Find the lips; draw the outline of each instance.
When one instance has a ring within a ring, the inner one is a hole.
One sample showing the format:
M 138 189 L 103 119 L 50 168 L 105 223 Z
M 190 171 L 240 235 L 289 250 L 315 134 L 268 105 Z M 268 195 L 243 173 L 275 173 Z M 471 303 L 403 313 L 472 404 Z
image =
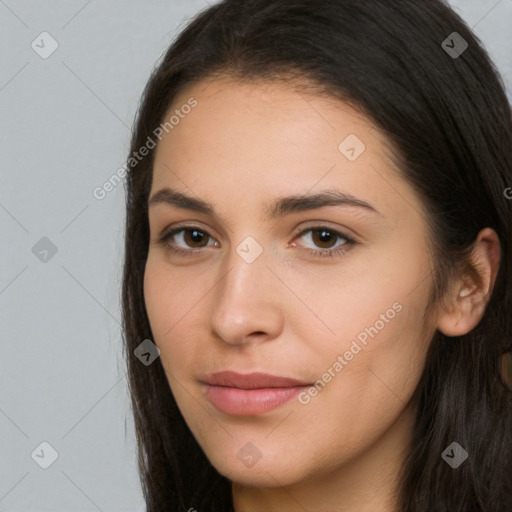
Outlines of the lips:
M 241 374 L 231 371 L 225 371 L 214 373 L 206 377 L 204 382 L 211 385 L 250 390 L 252 389 L 273 388 L 289 388 L 308 385 L 310 383 L 296 379 L 257 372 L 246 374 Z
M 248 374 L 241 374 L 230 371 L 225 371 L 207 375 L 202 381 L 205 387 L 205 396 L 217 409 L 226 414 L 233 415 L 254 415 L 266 413 L 283 405 L 294 397 L 304 389 L 312 384 L 302 380 L 256 372 Z

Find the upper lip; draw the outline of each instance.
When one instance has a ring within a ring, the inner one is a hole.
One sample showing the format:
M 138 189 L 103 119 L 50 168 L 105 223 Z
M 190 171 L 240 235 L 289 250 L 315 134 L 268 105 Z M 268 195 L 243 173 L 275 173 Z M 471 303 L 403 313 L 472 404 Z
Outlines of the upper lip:
M 310 383 L 297 379 L 257 372 L 242 374 L 232 371 L 222 371 L 207 375 L 202 381 L 210 385 L 245 389 L 280 388 L 289 388 L 310 385 Z

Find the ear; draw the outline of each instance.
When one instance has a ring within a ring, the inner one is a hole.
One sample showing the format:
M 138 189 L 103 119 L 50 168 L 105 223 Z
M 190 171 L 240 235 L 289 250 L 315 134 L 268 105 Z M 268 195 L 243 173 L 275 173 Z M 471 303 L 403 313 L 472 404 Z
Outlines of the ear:
M 451 306 L 448 310 L 443 309 L 439 312 L 437 322 L 437 329 L 447 336 L 451 337 L 464 335 L 472 330 L 479 323 L 483 316 L 492 292 L 498 270 L 500 258 L 500 246 L 499 239 L 495 231 L 490 228 L 484 228 L 478 235 L 471 254 L 471 260 L 477 275 L 472 276 L 467 273 L 461 276 L 451 287 L 447 301 Z

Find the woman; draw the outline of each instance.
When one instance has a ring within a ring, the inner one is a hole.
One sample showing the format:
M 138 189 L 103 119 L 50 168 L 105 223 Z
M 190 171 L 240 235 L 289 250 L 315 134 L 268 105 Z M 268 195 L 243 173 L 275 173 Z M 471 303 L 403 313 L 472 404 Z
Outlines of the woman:
M 500 77 L 482 46 L 463 21 L 441 1 L 272 0 L 224 1 L 205 10 L 189 23 L 169 49 L 147 84 L 134 130 L 127 179 L 127 217 L 123 292 L 124 332 L 143 488 L 148 511 L 392 511 L 512 511 L 512 396 L 508 379 L 512 341 L 512 204 L 506 192 L 512 184 L 512 116 Z

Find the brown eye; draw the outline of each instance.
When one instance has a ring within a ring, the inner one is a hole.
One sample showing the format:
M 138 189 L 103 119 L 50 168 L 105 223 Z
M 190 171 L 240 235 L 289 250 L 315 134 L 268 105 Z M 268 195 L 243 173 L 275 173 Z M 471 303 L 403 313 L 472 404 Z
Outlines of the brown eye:
M 307 249 L 312 256 L 323 257 L 332 257 L 336 255 L 341 255 L 353 246 L 357 245 L 357 242 L 343 233 L 325 226 L 319 226 L 304 229 L 296 238 L 303 239 L 302 244 L 303 248 Z
M 193 248 L 198 248 L 206 246 L 208 241 L 208 236 L 203 232 L 196 229 L 186 229 L 182 230 L 184 234 L 183 239 L 185 243 L 189 246 Z
M 315 244 L 316 245 L 321 248 L 328 249 L 333 247 L 339 237 L 336 232 L 325 229 L 315 229 L 311 230 L 312 234 L 312 239 Z
M 159 239 L 158 243 L 168 248 L 177 253 L 186 253 L 184 252 L 194 253 L 194 249 L 201 249 L 211 245 L 210 241 L 214 242 L 213 245 L 215 245 L 215 240 L 205 231 L 192 227 L 180 227 L 164 232 Z

